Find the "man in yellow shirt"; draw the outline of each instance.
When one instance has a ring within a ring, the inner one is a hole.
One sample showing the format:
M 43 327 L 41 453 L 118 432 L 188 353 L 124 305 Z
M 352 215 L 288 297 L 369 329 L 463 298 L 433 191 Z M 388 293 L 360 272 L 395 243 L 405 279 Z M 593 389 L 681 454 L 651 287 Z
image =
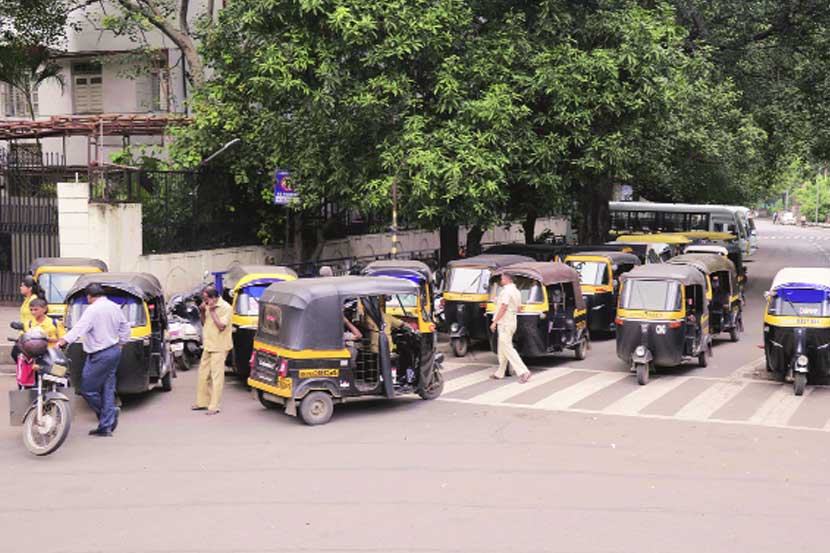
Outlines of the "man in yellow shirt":
M 23 278 L 20 285 L 19 290 L 24 299 L 20 309 L 20 321 L 25 329 L 29 328 L 28 324 L 32 317 L 30 309 L 30 303 L 38 297 L 34 292 L 36 284 L 32 276 L 28 275 Z M 15 364 L 17 363 L 17 358 L 19 354 L 19 348 L 15 342 L 11 354 Z
M 196 403 L 191 407 L 195 411 L 207 410 L 207 415 L 215 415 L 219 413 L 224 383 L 225 362 L 228 352 L 233 348 L 231 329 L 232 308 L 225 300 L 220 297 L 216 287 L 211 285 L 204 288 L 202 293 L 203 351 L 198 372 Z

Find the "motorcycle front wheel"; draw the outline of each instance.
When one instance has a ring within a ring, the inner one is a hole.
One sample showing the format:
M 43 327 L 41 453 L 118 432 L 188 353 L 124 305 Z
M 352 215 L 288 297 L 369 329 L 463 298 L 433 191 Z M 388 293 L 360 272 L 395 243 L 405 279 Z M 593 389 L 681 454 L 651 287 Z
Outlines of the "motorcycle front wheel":
M 43 416 L 39 422 L 37 418 L 37 408 L 33 409 L 28 412 L 24 421 L 23 430 L 23 439 L 25 447 L 30 453 L 40 456 L 47 455 L 57 450 L 68 436 L 71 424 L 71 408 L 68 401 L 50 399 L 44 402 L 43 409 Z

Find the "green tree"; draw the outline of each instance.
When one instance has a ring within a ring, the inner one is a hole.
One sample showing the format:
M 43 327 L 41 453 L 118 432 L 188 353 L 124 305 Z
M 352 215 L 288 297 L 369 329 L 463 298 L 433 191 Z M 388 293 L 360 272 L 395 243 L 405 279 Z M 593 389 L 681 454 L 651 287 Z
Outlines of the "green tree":
M 60 66 L 52 61 L 49 50 L 44 46 L 36 46 L 25 44 L 14 43 L 12 44 L 0 45 L 0 81 L 7 83 L 22 93 L 26 99 L 29 116 L 34 120 L 36 116 L 34 109 L 33 96 L 40 84 L 49 80 L 57 81 L 63 88 L 64 82 Z

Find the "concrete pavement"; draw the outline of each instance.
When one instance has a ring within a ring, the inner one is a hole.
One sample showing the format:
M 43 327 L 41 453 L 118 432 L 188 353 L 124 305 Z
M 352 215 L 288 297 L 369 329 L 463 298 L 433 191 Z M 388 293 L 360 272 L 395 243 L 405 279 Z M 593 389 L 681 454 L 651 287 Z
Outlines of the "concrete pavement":
M 446 395 L 433 403 L 414 399 L 364 401 L 338 406 L 330 424 L 312 429 L 278 412 L 265 410 L 237 383 L 229 380 L 222 414 L 213 418 L 187 410 L 194 396 L 195 372 L 181 373 L 171 393 L 156 392 L 125 401 L 119 429 L 112 439 L 85 436 L 96 421 L 80 401 L 66 445 L 49 458 L 33 458 L 22 447 L 19 428 L 0 426 L 0 536 L 0 552 L 256 552 L 277 551 L 652 552 L 825 551 L 830 509 L 828 464 L 830 436 L 818 423 L 830 409 L 824 388 L 816 388 L 794 409 L 780 390 L 792 389 L 753 373 L 751 362 L 760 356 L 761 294 L 779 266 L 827 264 L 818 245 L 827 231 L 761 226 L 762 249 L 751 266 L 747 334 L 739 344 L 720 343 L 710 366 L 665 373 L 639 388 L 613 355 L 613 341 L 596 342 L 587 361 L 578 364 L 570 355 L 536 364 L 530 386 L 485 380 L 492 358 L 484 351 L 460 361 L 448 358 Z M 8 408 L 5 390 L 14 386 L 12 377 L 0 377 L 0 413 Z

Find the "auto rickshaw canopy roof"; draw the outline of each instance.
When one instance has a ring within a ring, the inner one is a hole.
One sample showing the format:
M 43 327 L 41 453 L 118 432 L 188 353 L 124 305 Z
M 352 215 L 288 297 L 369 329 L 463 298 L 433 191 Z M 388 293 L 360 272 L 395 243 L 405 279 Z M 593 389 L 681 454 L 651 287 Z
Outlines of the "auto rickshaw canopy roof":
M 83 293 L 88 285 L 95 283 L 101 285 L 105 290 L 110 289 L 121 291 L 146 301 L 150 301 L 159 298 L 163 300 L 163 291 L 159 280 L 152 274 L 140 272 L 126 272 L 118 273 L 107 272 L 103 273 L 92 273 L 81 275 L 66 295 L 67 302 L 76 295 Z
M 514 277 L 518 276 L 528 278 L 539 282 L 544 286 L 569 283 L 573 286 L 576 308 L 581 310 L 585 307 L 581 289 L 579 273 L 571 267 L 561 262 L 542 262 L 532 261 L 511 265 L 494 271 L 494 277 L 505 273 Z
M 691 265 L 708 274 L 719 272 L 729 272 L 733 277 L 737 274 L 734 264 L 726 257 L 713 253 L 688 253 L 669 259 L 666 263 L 673 264 L 678 264 Z
M 703 274 L 698 270 L 692 266 L 686 265 L 663 263 L 656 263 L 639 266 L 624 274 L 620 277 L 622 281 L 637 279 L 646 280 L 671 280 L 676 281 L 684 285 L 697 285 L 705 288 L 706 282 Z
M 814 267 L 791 268 L 791 267 L 782 269 L 777 273 L 772 282 L 770 290 L 787 287 L 810 288 L 816 288 L 830 291 L 830 268 Z
M 581 251 L 570 254 L 567 258 L 590 257 L 602 257 L 606 258 L 615 266 L 626 264 L 640 265 L 641 263 L 640 259 L 636 254 L 619 251 L 592 251 Z
M 545 261 L 552 260 L 556 257 L 564 257 L 570 251 L 571 247 L 564 244 L 555 244 L 537 243 L 533 244 L 517 243 L 509 243 L 495 245 L 488 248 L 484 251 L 484 255 L 519 255 L 528 257 L 538 261 Z
M 683 236 L 693 240 L 696 239 L 704 239 L 722 241 L 731 241 L 736 240 L 736 236 L 734 234 L 727 232 L 699 230 L 692 230 L 690 231 L 686 231 L 674 233 L 675 234 Z
M 391 259 L 387 260 L 379 260 L 371 262 L 363 269 L 362 274 L 366 276 L 399 276 L 403 277 L 412 276 L 417 276 L 422 280 L 431 281 L 432 277 L 432 272 L 429 266 L 422 262 L 417 260 L 402 260 Z
M 234 290 L 239 286 L 256 280 L 273 278 L 283 280 L 287 277 L 297 279 L 299 275 L 292 269 L 284 266 L 268 265 L 243 265 L 234 263 L 228 270 L 223 277 L 225 289 Z
M 632 234 L 617 236 L 614 241 L 620 243 L 657 243 L 673 245 L 676 244 L 688 244 L 692 242 L 692 240 L 685 236 L 677 234 L 662 233 L 660 234 Z
M 491 269 L 497 269 L 509 265 L 525 262 L 534 262 L 533 258 L 521 255 L 509 254 L 482 254 L 480 255 L 451 261 L 446 265 L 450 268 L 461 267 L 483 267 Z
M 33 260 L 30 266 L 30 273 L 33 275 L 43 268 L 52 267 L 92 267 L 104 272 L 108 272 L 108 266 L 102 260 L 93 258 L 73 257 L 40 257 Z
M 710 244 L 691 244 L 685 248 L 685 253 L 705 253 L 721 255 L 723 256 L 728 257 L 728 251 L 725 246 Z

